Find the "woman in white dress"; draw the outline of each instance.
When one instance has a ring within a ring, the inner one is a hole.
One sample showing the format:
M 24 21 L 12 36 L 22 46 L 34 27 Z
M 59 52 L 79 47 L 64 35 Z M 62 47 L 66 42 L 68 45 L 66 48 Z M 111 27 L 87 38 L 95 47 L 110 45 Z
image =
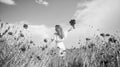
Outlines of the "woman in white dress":
M 72 21 L 73 22 L 70 21 L 71 26 L 73 27 L 67 30 L 68 31 L 63 31 L 63 29 L 60 25 L 56 25 L 55 28 L 56 33 L 53 34 L 55 35 L 54 39 L 58 48 L 60 49 L 59 54 L 61 56 L 65 56 L 66 52 L 64 51 L 66 50 L 65 46 L 63 42 L 64 40 L 67 36 L 68 32 L 69 32 L 73 29 L 75 29 L 74 24 L 75 26 L 75 20 L 74 22 Z M 72 23 L 73 24 L 71 24 L 71 23 Z

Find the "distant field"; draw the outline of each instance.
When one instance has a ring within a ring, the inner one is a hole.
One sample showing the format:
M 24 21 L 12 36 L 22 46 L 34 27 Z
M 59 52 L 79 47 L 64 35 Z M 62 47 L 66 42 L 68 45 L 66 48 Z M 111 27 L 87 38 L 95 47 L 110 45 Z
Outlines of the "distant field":
M 120 67 L 120 39 L 119 34 L 115 35 L 112 35 L 108 33 L 101 33 L 91 38 L 85 38 L 85 43 L 78 48 L 73 48 L 75 47 L 66 50 L 66 55 L 65 57 L 61 57 L 58 55 L 59 49 L 51 46 L 53 46 L 53 43 L 47 43 L 47 42 L 43 44 L 35 44 L 33 40 L 31 38 L 30 32 L 26 29 L 30 26 L 29 25 L 22 23 L 24 24 L 16 24 L 12 25 L 7 23 L 0 23 L 0 67 Z M 79 43 L 83 42 L 82 41 L 82 40 L 78 42 Z M 42 45 L 43 46 L 38 46 L 38 45 Z

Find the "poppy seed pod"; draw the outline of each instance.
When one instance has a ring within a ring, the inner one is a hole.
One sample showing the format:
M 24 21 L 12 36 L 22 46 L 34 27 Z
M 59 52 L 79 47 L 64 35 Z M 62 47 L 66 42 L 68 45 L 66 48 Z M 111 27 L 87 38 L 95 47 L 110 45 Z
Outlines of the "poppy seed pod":
M 29 25 L 25 24 L 22 26 L 26 29 L 29 27 L 27 26 Z

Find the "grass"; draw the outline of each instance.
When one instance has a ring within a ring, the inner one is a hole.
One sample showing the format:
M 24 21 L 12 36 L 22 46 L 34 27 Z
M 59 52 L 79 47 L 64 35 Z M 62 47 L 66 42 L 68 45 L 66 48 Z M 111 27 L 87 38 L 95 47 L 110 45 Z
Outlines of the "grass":
M 10 25 L 5 23 L 1 23 L 0 28 L 0 67 L 120 67 L 120 37 L 115 35 L 107 34 L 103 33 L 98 35 L 99 36 L 95 36 L 92 38 L 86 38 L 86 43 L 85 43 L 78 48 L 67 49 L 66 52 L 66 56 L 63 58 L 58 55 L 59 49 L 54 47 L 49 46 L 47 46 L 51 44 L 49 44 L 46 46 L 36 46 L 36 44 L 30 38 L 29 32 L 28 34 L 27 31 L 29 30 L 22 28 L 22 25 Z M 43 44 L 38 44 L 41 45 Z M 22 37 L 21 35 L 22 33 Z

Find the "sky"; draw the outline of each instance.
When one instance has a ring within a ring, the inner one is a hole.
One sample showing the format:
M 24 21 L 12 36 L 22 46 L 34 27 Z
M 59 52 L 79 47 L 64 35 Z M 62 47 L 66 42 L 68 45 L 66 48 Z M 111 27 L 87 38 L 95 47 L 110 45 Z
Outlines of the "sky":
M 23 21 L 27 21 L 30 25 L 30 31 L 31 31 L 33 35 L 33 40 L 34 38 L 36 42 L 39 42 L 41 38 L 43 39 L 51 36 L 55 31 L 54 32 L 54 27 L 56 24 L 60 24 L 63 25 L 64 29 L 66 30 L 71 26 L 67 24 L 71 19 L 72 18 L 76 19 L 76 29 L 69 33 L 67 38 L 66 38 L 64 42 L 66 47 L 69 48 L 72 46 L 79 46 L 75 44 L 77 44 L 79 39 L 84 39 L 84 37 L 88 37 L 92 36 L 101 32 L 106 32 L 115 33 L 117 30 L 120 34 L 120 0 L 0 0 L 0 19 L 9 23 L 13 23 Z M 99 28 L 99 32 L 98 30 Z
M 8 1 L 12 1 L 8 4 L 2 2 L 5 1 L 7 1 L 7 0 L 0 0 L 1 1 L 0 6 L 0 18 L 5 21 L 8 22 L 14 23 L 15 22 L 23 21 L 27 21 L 31 24 L 38 25 L 44 24 L 48 26 L 54 26 L 56 24 L 65 23 L 69 22 L 69 21 L 73 15 L 76 9 L 76 6 L 78 2 L 78 0 L 69 0 L 71 1 L 67 0 L 43 0 L 45 1 L 50 4 L 44 5 L 45 4 L 40 4 L 37 2 L 36 1 L 38 0 L 8 0 Z
M 76 16 L 75 14 L 76 19 L 81 21 L 82 23 L 86 24 L 91 25 L 104 31 L 110 32 L 114 32 L 115 30 L 119 30 L 120 28 L 119 24 L 120 26 L 120 0 L 95 0 L 90 3 L 84 4 L 86 7 L 87 8 L 82 10 L 78 9 L 76 12 Z M 81 3 L 80 5 L 77 6 L 80 7 L 81 7 Z

